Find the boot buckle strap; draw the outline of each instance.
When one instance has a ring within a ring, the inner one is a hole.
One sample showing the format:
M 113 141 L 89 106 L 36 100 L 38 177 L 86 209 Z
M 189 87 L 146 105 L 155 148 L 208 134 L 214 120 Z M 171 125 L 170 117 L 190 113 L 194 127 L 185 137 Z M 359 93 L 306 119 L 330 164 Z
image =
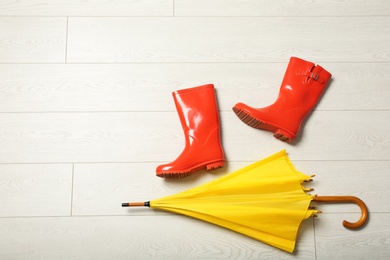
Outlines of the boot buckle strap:
M 308 77 L 322 84 L 323 82 L 324 84 L 324 81 L 317 72 L 306 71 L 301 73 L 300 74 L 300 75 Z
M 313 71 L 309 77 L 316 81 L 318 80 L 319 76 L 319 74 L 314 72 Z

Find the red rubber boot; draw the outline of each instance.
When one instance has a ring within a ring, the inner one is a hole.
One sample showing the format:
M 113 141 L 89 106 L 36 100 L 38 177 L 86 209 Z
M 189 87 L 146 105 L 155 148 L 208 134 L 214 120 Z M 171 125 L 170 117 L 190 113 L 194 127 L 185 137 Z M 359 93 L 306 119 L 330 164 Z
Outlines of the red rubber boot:
M 270 106 L 262 108 L 253 108 L 242 103 L 237 103 L 232 109 L 240 119 L 249 126 L 259 129 L 263 129 L 273 132 L 276 138 L 286 142 L 290 142 L 297 136 L 302 122 L 317 102 L 331 77 L 331 74 L 320 66 L 313 63 L 292 56 L 291 58 L 284 77 L 277 100 Z
M 179 178 L 187 176 L 198 170 L 205 169 L 210 170 L 224 166 L 224 155 L 220 140 L 220 129 L 218 111 L 214 86 L 210 84 L 197 87 L 179 90 L 172 93 L 178 114 L 181 122 L 185 137 L 185 147 L 181 154 L 171 163 L 161 165 L 156 168 L 156 175 L 160 177 Z

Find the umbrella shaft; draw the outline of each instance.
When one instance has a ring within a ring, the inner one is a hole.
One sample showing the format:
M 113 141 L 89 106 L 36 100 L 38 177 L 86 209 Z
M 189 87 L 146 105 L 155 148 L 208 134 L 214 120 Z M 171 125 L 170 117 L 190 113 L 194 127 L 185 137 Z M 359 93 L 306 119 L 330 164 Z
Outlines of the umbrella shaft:
M 146 201 L 148 202 L 134 202 L 126 203 L 122 203 L 122 207 L 128 207 L 141 206 L 145 206 L 150 207 L 150 201 Z

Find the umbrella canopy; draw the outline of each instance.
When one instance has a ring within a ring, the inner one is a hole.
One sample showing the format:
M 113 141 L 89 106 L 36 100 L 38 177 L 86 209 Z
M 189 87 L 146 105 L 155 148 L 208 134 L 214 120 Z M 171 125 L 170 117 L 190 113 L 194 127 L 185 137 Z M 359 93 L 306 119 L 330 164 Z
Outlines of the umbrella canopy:
M 304 187 L 303 182 L 310 181 L 313 176 L 309 176 L 297 171 L 289 159 L 285 151 L 283 150 L 267 158 L 252 164 L 215 180 L 180 193 L 147 202 L 137 203 L 125 203 L 121 206 L 146 206 L 185 215 L 199 219 L 230 229 L 271 245 L 289 252 L 293 252 L 299 227 L 302 221 L 316 214 L 318 211 L 309 207 L 310 201 L 320 198 L 306 193 L 311 190 Z

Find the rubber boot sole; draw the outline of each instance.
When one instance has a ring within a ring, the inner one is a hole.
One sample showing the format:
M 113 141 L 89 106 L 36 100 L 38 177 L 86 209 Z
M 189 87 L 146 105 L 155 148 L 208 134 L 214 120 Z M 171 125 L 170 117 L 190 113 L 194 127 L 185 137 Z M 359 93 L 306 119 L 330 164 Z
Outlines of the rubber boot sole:
M 250 126 L 257 129 L 261 129 L 273 132 L 274 134 L 273 136 L 278 139 L 284 142 L 290 143 L 295 137 L 287 131 L 283 129 L 282 128 L 267 122 L 261 121 L 261 120 L 242 110 L 238 108 L 234 107 L 233 106 L 233 110 L 240 120 L 249 126 Z
M 211 162 L 203 163 L 203 164 L 195 166 L 189 169 L 184 170 L 179 172 L 162 172 L 155 174 L 159 177 L 166 178 L 173 178 L 171 179 L 183 178 L 189 176 L 195 172 L 201 170 L 205 169 L 208 171 L 214 170 L 220 168 L 224 166 L 224 161 L 213 161 Z

